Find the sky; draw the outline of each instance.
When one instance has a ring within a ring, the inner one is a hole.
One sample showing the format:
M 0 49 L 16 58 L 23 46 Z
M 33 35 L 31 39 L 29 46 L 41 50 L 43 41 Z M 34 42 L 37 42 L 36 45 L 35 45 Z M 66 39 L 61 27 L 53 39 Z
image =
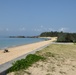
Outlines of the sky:
M 38 35 L 43 32 L 56 31 L 72 32 L 76 32 L 76 0 L 0 0 L 0 35 L 26 35 L 24 36 Z

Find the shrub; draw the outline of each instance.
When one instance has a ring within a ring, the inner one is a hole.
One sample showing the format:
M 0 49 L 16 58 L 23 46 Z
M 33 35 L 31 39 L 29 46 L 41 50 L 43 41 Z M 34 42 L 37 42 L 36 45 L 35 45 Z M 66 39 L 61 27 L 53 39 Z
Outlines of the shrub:
M 75 42 L 76 40 L 76 38 L 73 36 L 76 36 L 76 35 L 74 35 L 71 33 L 62 33 L 58 35 L 57 43 L 58 42 Z
M 25 59 L 22 59 L 17 61 L 11 64 L 13 65 L 13 66 L 7 70 L 7 73 L 20 70 L 22 69 L 26 69 L 34 63 L 40 60 L 40 59 L 43 60 L 46 58 L 33 54 L 28 54 L 30 55 L 27 55 Z

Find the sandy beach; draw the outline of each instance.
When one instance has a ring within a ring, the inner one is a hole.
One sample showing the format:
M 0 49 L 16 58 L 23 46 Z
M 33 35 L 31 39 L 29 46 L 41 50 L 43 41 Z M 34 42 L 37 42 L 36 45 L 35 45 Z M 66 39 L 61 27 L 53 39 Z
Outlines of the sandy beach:
M 4 50 L 0 50 L 0 65 L 12 60 L 16 58 L 25 54 L 34 50 L 43 46 L 51 43 L 51 42 L 56 40 L 56 38 L 51 38 L 51 40 L 38 42 L 36 43 L 29 44 L 15 47 L 11 48 L 8 48 L 9 52 L 5 53 L 4 54 Z
M 52 43 L 54 44 L 51 44 L 45 48 L 40 50 L 41 51 L 36 52 L 35 54 L 39 56 L 41 56 L 45 58 L 46 58 L 43 62 L 43 59 L 41 62 L 41 60 L 32 64 L 33 65 L 26 69 L 23 69 L 16 71 L 8 73 L 7 75 L 76 75 L 76 44 L 58 44 Z

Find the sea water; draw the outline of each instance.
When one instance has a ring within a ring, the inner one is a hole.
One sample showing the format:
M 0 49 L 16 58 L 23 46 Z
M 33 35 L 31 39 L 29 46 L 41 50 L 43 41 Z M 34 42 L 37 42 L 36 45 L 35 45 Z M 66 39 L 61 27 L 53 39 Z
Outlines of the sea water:
M 17 46 L 27 44 L 33 43 L 41 41 L 44 41 L 44 39 L 40 38 L 0 38 L 0 49 L 5 49 L 5 48 Z

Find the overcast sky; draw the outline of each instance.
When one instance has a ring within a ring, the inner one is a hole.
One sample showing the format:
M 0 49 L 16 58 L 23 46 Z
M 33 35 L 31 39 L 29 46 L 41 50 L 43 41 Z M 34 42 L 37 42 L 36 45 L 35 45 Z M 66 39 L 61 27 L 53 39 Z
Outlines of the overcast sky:
M 76 0 L 0 0 L 0 35 L 38 35 L 42 32 L 49 31 L 59 31 L 72 32 L 76 32 Z

